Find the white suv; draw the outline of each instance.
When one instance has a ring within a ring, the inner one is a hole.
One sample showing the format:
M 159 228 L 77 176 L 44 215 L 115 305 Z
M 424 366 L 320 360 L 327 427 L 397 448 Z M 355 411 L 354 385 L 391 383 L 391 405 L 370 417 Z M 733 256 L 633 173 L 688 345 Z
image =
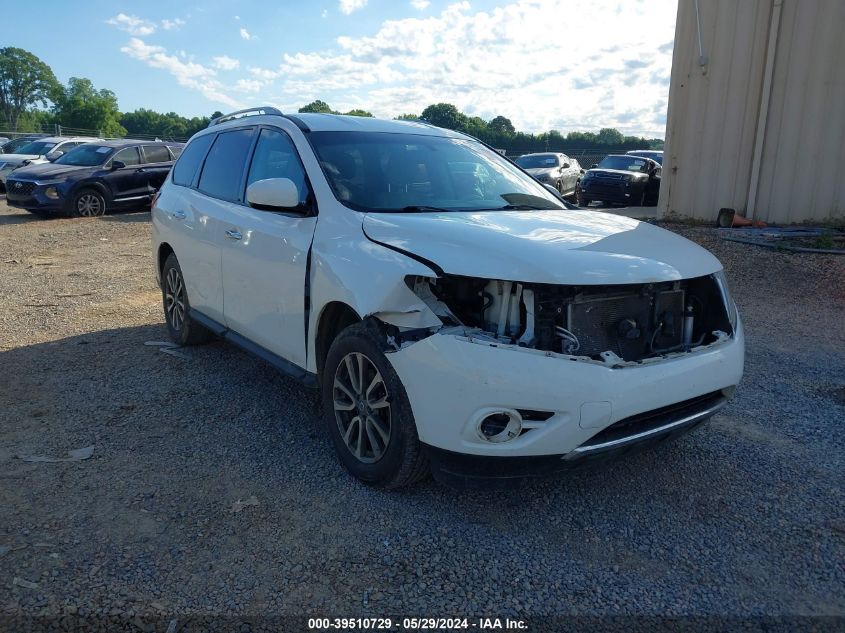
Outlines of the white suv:
M 161 190 L 152 212 L 154 257 L 170 336 L 184 346 L 220 335 L 321 391 L 326 427 L 342 464 L 356 477 L 374 486 L 399 487 L 433 472 L 438 480 L 457 485 L 487 484 L 496 479 L 552 473 L 670 437 L 696 426 L 722 407 L 743 375 L 744 335 L 719 262 L 709 252 L 671 232 L 623 217 L 574 209 L 511 162 L 473 138 L 422 123 L 317 114 L 285 115 L 269 107 L 223 116 L 192 138 Z

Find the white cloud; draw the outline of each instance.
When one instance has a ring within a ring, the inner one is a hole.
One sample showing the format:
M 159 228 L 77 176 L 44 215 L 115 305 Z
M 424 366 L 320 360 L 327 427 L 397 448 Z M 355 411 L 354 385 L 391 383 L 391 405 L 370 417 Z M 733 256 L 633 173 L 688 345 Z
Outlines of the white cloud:
M 360 9 L 364 8 L 367 4 L 368 0 L 339 0 L 339 9 L 343 14 L 348 15 Z
M 253 93 L 259 92 L 264 85 L 265 82 L 255 79 L 239 79 L 235 84 L 235 90 L 242 92 Z
M 241 38 L 245 39 L 246 40 L 250 40 L 255 39 L 255 36 L 251 35 L 247 29 L 242 27 L 241 27 L 239 31 Z
M 267 81 L 277 78 L 280 74 L 280 72 L 268 69 L 257 67 L 249 67 L 248 72 L 256 78 Z
M 412 0 L 411 5 L 416 9 L 422 11 L 426 9 L 430 4 L 430 0 Z
M 323 9 L 321 12 L 321 16 L 322 18 L 326 18 L 328 15 L 328 11 L 327 9 Z
M 152 22 L 145 20 L 134 15 L 127 15 L 119 12 L 119 14 L 107 20 L 107 23 L 127 32 L 135 36 L 145 36 L 153 34 L 156 30 L 156 25 Z
M 530 131 L 617 128 L 629 134 L 662 135 L 665 128 L 665 108 L 672 51 L 661 45 L 673 40 L 676 3 L 599 0 L 578 4 L 578 29 L 568 29 L 565 41 L 550 24 L 572 24 L 572 6 L 555 0 L 517 0 L 489 11 L 472 11 L 469 2 L 457 2 L 436 15 L 385 21 L 375 33 L 362 37 L 337 37 L 337 49 L 317 52 L 294 52 L 284 56 L 280 69 L 285 77 L 280 88 L 285 95 L 301 91 L 302 102 L 318 97 L 338 108 L 348 101 L 384 116 L 420 111 L 427 105 L 442 101 L 451 102 L 467 113 L 489 119 L 498 114 L 509 116 L 517 128 Z M 364 4 L 359 0 L 349 0 L 348 4 Z
M 173 20 L 165 19 L 161 20 L 161 25 L 164 30 L 177 30 L 186 24 L 185 20 L 178 18 L 174 18 Z
M 224 93 L 224 87 L 216 78 L 216 71 L 212 69 L 192 61 L 185 61 L 174 55 L 168 55 L 166 49 L 160 46 L 147 44 L 139 38 L 131 38 L 128 44 L 121 48 L 122 52 L 133 58 L 143 62 L 151 67 L 165 70 L 171 74 L 177 81 L 181 85 L 199 92 L 209 100 L 236 108 L 241 107 L 241 103 Z
M 220 56 L 216 56 L 212 58 L 215 67 L 221 70 L 229 71 L 237 69 L 240 67 L 240 61 L 236 59 L 230 57 L 226 55 L 222 55 Z

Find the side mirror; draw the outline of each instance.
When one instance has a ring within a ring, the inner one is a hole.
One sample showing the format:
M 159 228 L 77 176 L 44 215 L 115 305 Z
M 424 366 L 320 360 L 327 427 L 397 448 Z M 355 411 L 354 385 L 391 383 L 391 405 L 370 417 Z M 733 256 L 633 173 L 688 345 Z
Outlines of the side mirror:
M 247 201 L 252 207 L 262 210 L 290 210 L 299 206 L 299 192 L 293 181 L 287 178 L 268 178 L 270 179 L 259 180 L 249 185 L 246 194 Z
M 595 163 L 591 165 L 591 168 L 597 168 L 599 164 Z
M 570 163 L 564 163 L 563 166 L 564 169 L 569 169 L 570 167 Z
M 122 169 L 126 167 L 126 165 L 124 162 L 115 160 L 117 161 L 113 161 L 111 166 L 111 170 L 115 170 Z
M 64 152 L 59 150 L 60 151 L 53 152 L 47 155 L 46 158 L 49 162 L 53 162 L 63 155 L 64 155 Z

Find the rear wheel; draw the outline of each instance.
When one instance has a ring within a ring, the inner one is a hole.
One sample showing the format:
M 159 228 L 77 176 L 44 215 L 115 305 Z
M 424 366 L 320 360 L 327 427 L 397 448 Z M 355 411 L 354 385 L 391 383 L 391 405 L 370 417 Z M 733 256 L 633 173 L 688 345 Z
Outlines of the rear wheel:
M 73 214 L 78 217 L 96 217 L 104 215 L 106 208 L 106 203 L 104 197 L 97 191 L 93 189 L 83 189 L 74 196 L 72 208 Z
M 425 477 L 429 472 L 429 464 L 418 438 L 415 422 L 404 387 L 380 347 L 374 323 L 362 322 L 350 326 L 341 332 L 330 348 L 322 374 L 322 401 L 326 425 L 339 460 L 348 472 L 365 483 L 380 488 L 397 488 L 409 485 Z
M 162 272 L 162 294 L 165 319 L 169 335 L 173 341 L 180 345 L 194 345 L 204 343 L 212 337 L 212 333 L 192 318 L 184 278 L 175 254 L 171 253 L 166 260 Z

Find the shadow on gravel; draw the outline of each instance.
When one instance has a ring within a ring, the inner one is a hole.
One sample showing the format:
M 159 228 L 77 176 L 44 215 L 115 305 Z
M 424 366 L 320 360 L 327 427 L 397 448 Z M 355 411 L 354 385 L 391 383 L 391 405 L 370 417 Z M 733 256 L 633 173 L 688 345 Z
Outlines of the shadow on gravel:
M 146 209 L 112 212 L 102 217 L 100 221 L 123 223 L 145 223 L 150 221 L 150 212 L 149 208 L 144 208 Z
M 0 215 L 0 226 L 7 225 L 16 225 L 41 222 L 42 221 L 50 221 L 54 216 L 40 216 L 31 214 L 28 212 L 22 210 L 18 213 L 10 215 Z

